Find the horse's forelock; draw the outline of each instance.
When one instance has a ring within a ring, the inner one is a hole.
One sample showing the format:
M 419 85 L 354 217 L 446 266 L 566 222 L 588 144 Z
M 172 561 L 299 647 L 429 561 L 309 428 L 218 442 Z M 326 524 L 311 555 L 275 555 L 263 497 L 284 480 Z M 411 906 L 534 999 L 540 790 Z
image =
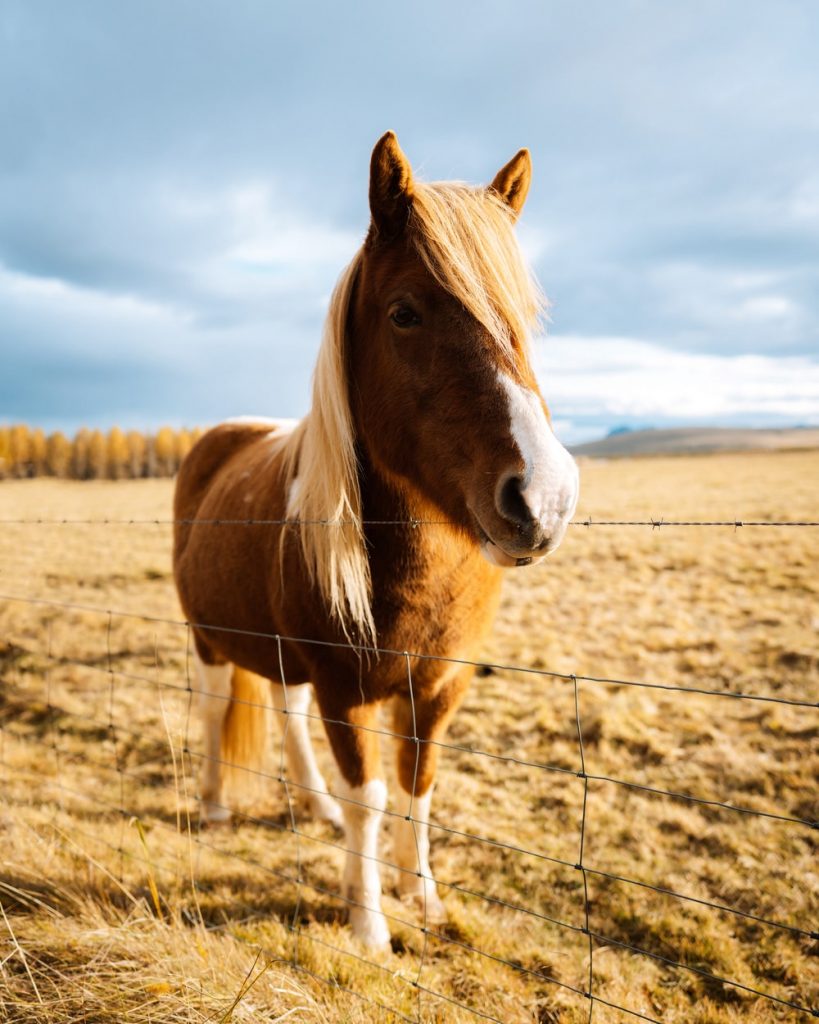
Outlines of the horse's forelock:
M 288 506 L 288 517 L 297 518 L 300 543 L 305 565 L 333 615 L 351 638 L 372 644 L 376 635 L 372 616 L 370 576 L 361 517 L 361 500 L 354 432 L 346 374 L 345 334 L 350 302 L 361 259 L 360 252 L 342 274 L 332 296 L 314 374 L 311 411 L 288 439 L 285 455 L 286 483 L 292 504 Z
M 514 213 L 493 191 L 453 182 L 416 184 L 409 223 L 410 235 L 415 248 L 428 270 L 443 288 L 457 299 L 491 335 L 510 359 L 515 360 L 513 349 L 516 344 L 526 350 L 529 338 L 548 304 L 528 268 L 513 229 Z

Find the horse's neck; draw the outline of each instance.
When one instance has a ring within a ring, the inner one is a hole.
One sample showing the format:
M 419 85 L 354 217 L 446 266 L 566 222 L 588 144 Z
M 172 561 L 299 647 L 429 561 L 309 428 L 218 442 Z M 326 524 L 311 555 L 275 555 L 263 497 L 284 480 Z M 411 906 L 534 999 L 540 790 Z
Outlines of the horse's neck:
M 415 521 L 421 518 L 422 501 L 412 488 L 396 479 L 388 478 L 373 462 L 362 445 L 357 443 L 356 450 L 359 472 L 359 483 L 361 495 L 362 517 L 365 523 L 384 522 L 406 522 Z
M 433 650 L 446 655 L 476 658 L 479 644 L 494 615 L 500 586 L 500 572 L 482 557 L 478 545 L 461 530 L 449 524 L 444 514 L 406 486 L 387 480 L 362 459 L 362 505 L 373 595 L 373 612 L 381 645 L 398 649 Z
M 373 571 L 377 574 L 380 568 L 389 573 L 399 564 L 405 572 L 425 573 L 433 563 L 441 570 L 448 561 L 462 561 L 479 550 L 455 526 L 449 526 L 443 514 L 412 487 L 395 479 L 387 479 L 363 452 L 359 451 L 362 512 Z

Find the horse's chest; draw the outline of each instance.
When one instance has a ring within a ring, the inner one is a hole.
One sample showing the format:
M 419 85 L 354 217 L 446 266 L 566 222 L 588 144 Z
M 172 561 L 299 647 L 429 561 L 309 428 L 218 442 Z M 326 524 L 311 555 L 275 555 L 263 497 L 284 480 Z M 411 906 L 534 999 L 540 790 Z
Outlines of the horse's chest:
M 500 582 L 498 574 L 492 571 L 484 572 L 482 564 L 473 565 L 471 561 L 453 566 L 444 564 L 425 567 L 383 580 L 374 580 L 374 611 L 380 646 L 391 649 L 446 656 L 464 656 L 472 653 L 483 637 L 495 613 Z

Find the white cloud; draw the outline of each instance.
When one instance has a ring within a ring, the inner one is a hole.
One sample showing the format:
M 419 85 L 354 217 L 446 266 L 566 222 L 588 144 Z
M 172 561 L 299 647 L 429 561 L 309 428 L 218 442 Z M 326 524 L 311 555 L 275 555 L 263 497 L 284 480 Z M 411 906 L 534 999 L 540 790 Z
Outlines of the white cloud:
M 232 225 L 233 243 L 225 254 L 226 260 L 251 269 L 268 269 L 274 271 L 331 264 L 340 268 L 350 260 L 362 240 L 357 235 L 298 216 L 276 197 L 271 186 L 263 183 L 248 183 L 229 192 L 223 199 L 224 212 L 227 220 Z
M 794 424 L 819 421 L 819 364 L 805 357 L 757 355 L 734 356 L 671 350 L 652 343 L 631 338 L 555 335 L 537 345 L 535 358 L 542 390 L 558 418 L 570 421 L 567 427 L 572 433 L 579 430 L 583 421 L 644 423 L 651 424 L 741 420 L 751 422 L 756 418 L 773 418 Z
M 0 264 L 0 294 L 5 302 L 23 306 L 30 305 L 42 308 L 44 304 L 52 306 L 63 314 L 91 316 L 100 315 L 120 315 L 128 317 L 138 317 L 148 320 L 167 315 L 167 308 L 158 303 L 130 295 L 118 295 L 76 285 L 58 278 L 42 277 L 8 269 Z
M 173 306 L 134 295 L 120 294 L 78 285 L 56 278 L 35 276 L 12 270 L 0 264 L 0 305 L 3 309 L 6 329 L 11 339 L 17 330 L 24 334 L 32 329 L 48 340 L 47 348 L 61 348 L 79 355 L 97 353 L 104 356 L 123 351 L 127 343 L 136 343 L 141 354 L 166 352 L 169 339 L 178 338 L 189 333 L 193 317 Z
M 279 183 L 239 177 L 227 185 L 204 187 L 164 182 L 157 198 L 172 236 L 185 241 L 186 252 L 176 255 L 169 266 L 184 299 L 204 323 L 250 323 L 277 318 L 284 307 L 312 317 L 321 306 L 318 298 L 326 293 L 361 244 L 362 234 L 343 229 L 331 221 L 320 219 L 288 199 Z
M 698 262 L 677 260 L 660 263 L 647 272 L 646 280 L 662 299 L 662 330 L 667 339 L 679 330 L 683 345 L 693 338 L 716 349 L 736 352 L 772 352 L 786 347 L 792 351 L 805 351 L 805 342 L 813 332 L 814 311 L 802 303 L 796 282 L 783 273 L 755 270 L 739 270 L 732 266 L 718 267 Z
M 805 179 L 795 188 L 788 204 L 788 212 L 795 223 L 811 222 L 819 223 L 819 175 Z
M 785 296 L 776 294 L 761 294 L 746 299 L 728 312 L 730 316 L 740 319 L 771 321 L 779 320 L 797 315 L 799 311 L 795 303 Z

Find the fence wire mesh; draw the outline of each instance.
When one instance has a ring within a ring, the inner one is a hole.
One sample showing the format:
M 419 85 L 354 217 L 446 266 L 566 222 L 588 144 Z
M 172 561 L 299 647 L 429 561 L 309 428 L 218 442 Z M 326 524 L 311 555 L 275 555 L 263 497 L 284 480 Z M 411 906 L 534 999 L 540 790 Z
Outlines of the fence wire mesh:
M 388 805 L 385 819 L 410 822 L 417 845 L 419 826 L 471 857 L 477 849 L 488 857 L 483 887 L 465 880 L 456 860 L 435 876 L 440 890 L 463 902 L 456 925 L 428 921 L 425 899 L 417 909 L 389 899 L 385 907 L 396 954 L 414 963 L 399 970 L 333 930 L 339 908 L 360 905 L 339 891 L 325 859 L 351 853 L 342 834 L 307 821 L 298 808 L 320 793 L 289 776 L 284 754 L 290 721 L 299 716 L 316 730 L 327 721 L 316 710 L 298 711 L 285 704 L 249 702 L 280 725 L 278 756 L 263 769 L 248 769 L 203 752 L 196 737 L 195 692 L 191 666 L 191 629 L 225 631 L 218 623 L 190 623 L 160 610 L 131 610 L 22 590 L 36 558 L 23 549 L 6 561 L 2 577 L 22 588 L 0 593 L 0 601 L 24 610 L 7 628 L 3 658 L 3 706 L 0 718 L 0 763 L 7 778 L 24 776 L 53 794 L 55 830 L 58 810 L 88 804 L 106 826 L 88 829 L 72 818 L 72 838 L 103 846 L 118 861 L 121 878 L 127 861 L 153 881 L 155 874 L 188 884 L 197 914 L 214 901 L 215 857 L 227 872 L 249 872 L 269 886 L 285 886 L 271 909 L 291 940 L 286 957 L 252 929 L 270 917 L 271 905 L 230 894 L 231 918 L 225 923 L 210 906 L 210 928 L 227 928 L 235 939 L 389 1018 L 411 1021 L 446 1019 L 446 1006 L 475 1018 L 507 1023 L 509 977 L 517 976 L 540 993 L 557 990 L 585 1005 L 588 1021 L 626 1018 L 660 1022 L 649 999 L 609 999 L 605 960 L 612 949 L 652 961 L 665 972 L 694 974 L 708 990 L 763 1002 L 799 1018 L 819 1015 L 819 1008 L 788 992 L 809 990 L 797 984 L 761 986 L 747 973 L 737 977 L 711 969 L 659 931 L 628 930 L 629 897 L 618 914 L 616 892 L 648 892 L 680 916 L 699 907 L 734 922 L 743 942 L 758 942 L 767 931 L 809 954 L 819 951 L 817 924 L 768 899 L 750 903 L 747 891 L 722 901 L 657 878 L 614 870 L 595 831 L 600 812 L 615 800 L 615 817 L 628 818 L 631 797 L 698 809 L 706 821 L 749 821 L 764 842 L 772 829 L 793 829 L 793 841 L 815 848 L 818 824 L 814 817 L 794 812 L 763 789 L 738 801 L 731 794 L 672 787 L 596 769 L 588 738 L 597 729 L 597 705 L 613 694 L 654 691 L 676 701 L 703 700 L 714 724 L 719 723 L 723 707 L 780 707 L 805 718 L 804 737 L 815 736 L 817 701 L 800 694 L 685 685 L 657 679 L 610 678 L 521 664 L 444 658 L 434 652 L 362 647 L 363 652 L 404 661 L 412 713 L 412 733 L 331 720 L 333 724 L 415 742 L 416 760 L 425 742 L 493 781 L 497 798 L 548 776 L 552 806 L 561 807 L 559 841 L 537 843 L 538 828 L 518 829 L 492 806 L 467 815 L 416 817 L 412 795 L 407 811 Z M 429 660 L 474 667 L 479 675 L 538 681 L 553 686 L 575 737 L 553 762 L 517 751 L 460 739 L 426 740 L 417 732 L 411 666 Z M 260 810 L 225 802 L 235 822 L 232 831 L 203 827 L 197 806 L 196 779 L 205 761 L 251 775 L 266 797 Z M 817 527 L 811 520 L 587 520 L 574 526 L 713 527 Z M 171 519 L 3 518 L 2 524 L 39 528 L 172 526 Z M 443 991 L 432 968 L 448 947 L 466 956 L 477 982 Z M 510 945 L 469 926 L 469 907 L 498 917 L 498 928 L 518 929 L 532 948 L 528 956 L 510 954 Z M 346 960 L 385 976 L 397 1000 L 390 1003 L 348 980 L 335 966 Z M 570 892 L 574 919 L 553 912 L 552 886 Z M 148 701 L 160 702 L 162 715 L 149 731 L 134 709 Z M 278 644 L 310 645 L 324 642 L 281 634 L 252 632 Z M 256 527 L 292 525 L 292 521 L 230 520 L 211 525 Z M 394 873 L 410 871 L 382 851 L 370 860 Z M 508 872 L 514 885 L 491 885 L 491 867 Z M 432 520 L 370 524 L 406 528 L 438 525 Z M 42 751 L 36 769 L 18 755 L 22 748 Z M 331 783 L 330 795 L 343 806 L 356 803 Z M 159 917 L 164 913 L 162 895 L 152 882 L 151 897 Z M 140 624 L 139 644 L 130 643 L 125 623 Z M 553 963 L 555 949 L 573 959 L 572 967 Z M 549 830 L 548 800 L 538 812 L 543 830 Z M 289 843 L 272 858 L 266 846 L 279 840 Z M 765 897 L 765 877 L 754 877 L 753 886 Z M 793 878 L 795 889 L 812 885 L 810 878 Z M 320 970 L 325 957 L 333 957 L 333 971 Z M 482 963 L 502 972 L 485 978 Z M 163 840 L 146 842 L 145 828 Z M 59 644 L 53 635 L 61 616 Z

